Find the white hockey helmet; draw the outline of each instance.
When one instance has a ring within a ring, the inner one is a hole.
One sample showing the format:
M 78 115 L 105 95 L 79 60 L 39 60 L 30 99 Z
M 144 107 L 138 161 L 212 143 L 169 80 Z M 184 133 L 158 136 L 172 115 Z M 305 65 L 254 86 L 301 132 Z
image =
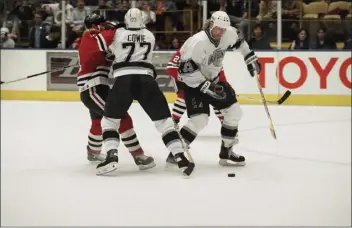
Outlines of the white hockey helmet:
M 214 22 L 213 23 L 213 27 L 212 25 L 213 29 L 215 26 L 218 27 L 226 29 L 231 26 L 230 19 L 227 13 L 223 11 L 215 11 L 211 16 L 210 21 Z
M 131 28 L 136 29 L 143 28 L 145 27 L 143 17 L 142 11 L 137 8 L 131 8 L 126 12 L 124 20 L 125 20 L 125 24 L 127 28 Z

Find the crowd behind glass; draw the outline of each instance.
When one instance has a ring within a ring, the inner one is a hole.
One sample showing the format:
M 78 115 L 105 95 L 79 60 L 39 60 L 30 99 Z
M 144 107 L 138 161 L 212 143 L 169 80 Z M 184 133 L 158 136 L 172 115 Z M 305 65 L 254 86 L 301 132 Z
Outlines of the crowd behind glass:
M 66 26 L 65 49 L 77 49 L 77 43 L 84 31 L 84 18 L 93 12 L 104 15 L 107 20 L 123 22 L 125 12 L 130 8 L 132 4 L 142 10 L 147 28 L 155 33 L 157 42 L 155 48 L 157 50 L 177 50 L 187 38 L 201 29 L 203 21 L 203 5 L 207 4 L 207 19 L 213 11 L 221 10 L 226 11 L 230 16 L 234 26 L 241 30 L 252 47 L 257 50 L 265 50 L 276 49 L 277 35 L 277 0 L 210 0 L 206 2 L 198 0 L 137 0 L 133 1 L 123 0 L 66 0 L 65 13 L 65 18 L 62 18 L 61 0 L 0 0 L 1 48 L 40 48 L 45 49 L 62 48 L 61 39 L 61 27 L 64 22 Z M 282 32 L 282 49 L 295 50 L 299 49 L 348 50 L 352 49 L 352 0 L 281 0 Z

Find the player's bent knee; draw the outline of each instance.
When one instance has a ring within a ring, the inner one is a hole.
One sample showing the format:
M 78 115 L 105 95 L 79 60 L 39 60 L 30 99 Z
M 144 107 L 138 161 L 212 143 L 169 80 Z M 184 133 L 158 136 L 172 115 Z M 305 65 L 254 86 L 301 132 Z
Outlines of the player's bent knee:
M 165 119 L 154 121 L 154 123 L 158 132 L 162 133 L 169 130 L 174 129 L 174 124 L 171 118 L 165 118 Z
M 117 131 L 117 129 L 118 129 L 120 125 L 120 121 L 121 121 L 120 119 L 116 119 L 105 117 L 104 116 L 101 122 L 102 131 L 104 132 L 107 131 Z
M 207 126 L 209 119 L 208 114 L 198 114 L 200 115 L 193 116 L 190 118 L 188 122 L 185 126 L 187 127 L 195 133 L 197 133 L 197 134 Z
M 220 111 L 223 113 L 224 119 L 223 123 L 224 125 L 233 126 L 238 126 L 238 124 L 240 120 L 242 117 L 242 110 L 238 102 L 235 103 L 229 107 Z

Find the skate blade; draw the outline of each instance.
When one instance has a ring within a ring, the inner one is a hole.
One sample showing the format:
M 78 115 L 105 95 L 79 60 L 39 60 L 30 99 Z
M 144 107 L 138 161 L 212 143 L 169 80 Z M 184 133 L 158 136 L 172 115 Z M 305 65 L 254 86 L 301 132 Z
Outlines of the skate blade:
M 105 175 L 114 171 L 117 170 L 117 164 L 119 163 L 115 162 L 112 162 L 106 165 L 107 166 L 97 168 L 96 173 L 96 175 L 100 176 Z
M 166 162 L 164 169 L 166 171 L 177 171 L 178 169 L 178 168 L 177 164 L 168 162 Z
M 220 159 L 219 161 L 219 165 L 224 166 L 245 166 L 246 164 L 246 162 L 245 161 L 241 162 L 236 162 L 230 161 L 227 159 Z
M 147 165 L 138 165 L 139 169 L 141 170 L 145 170 L 150 169 L 156 166 L 156 164 L 157 163 L 153 162 Z
M 87 160 L 90 162 L 96 163 L 97 162 L 104 162 L 106 158 L 107 157 L 99 156 L 94 156 L 90 157 L 87 157 Z

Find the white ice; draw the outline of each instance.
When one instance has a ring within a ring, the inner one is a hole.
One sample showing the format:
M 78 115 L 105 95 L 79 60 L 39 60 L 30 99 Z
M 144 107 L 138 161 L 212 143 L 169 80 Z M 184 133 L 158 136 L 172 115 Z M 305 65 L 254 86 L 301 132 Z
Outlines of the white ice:
M 337 107 L 269 106 L 278 136 L 276 141 L 271 137 L 268 127 L 268 122 L 263 106 L 242 106 L 244 113 L 240 126 L 240 141 L 237 152 L 244 155 L 248 161 L 246 167 L 219 167 L 218 162 L 218 155 L 220 147 L 220 127 L 219 122 L 213 113 L 207 127 L 191 146 L 191 152 L 196 162 L 195 173 L 188 179 L 184 179 L 178 171 L 164 171 L 165 160 L 168 152 L 154 126 L 138 104 L 133 104 L 130 110 L 141 143 L 147 154 L 154 156 L 157 166 L 149 171 L 139 171 L 124 146 L 121 144 L 119 170 L 116 177 L 103 177 L 95 175 L 95 165 L 87 163 L 85 149 L 90 122 L 86 108 L 80 102 L 45 102 L 1 101 L 1 211 L 2 225 L 31 226 L 48 225 L 112 225 L 116 226 L 139 225 L 311 225 L 347 226 L 351 224 L 351 107 Z M 235 178 L 226 177 L 231 172 L 237 173 Z

